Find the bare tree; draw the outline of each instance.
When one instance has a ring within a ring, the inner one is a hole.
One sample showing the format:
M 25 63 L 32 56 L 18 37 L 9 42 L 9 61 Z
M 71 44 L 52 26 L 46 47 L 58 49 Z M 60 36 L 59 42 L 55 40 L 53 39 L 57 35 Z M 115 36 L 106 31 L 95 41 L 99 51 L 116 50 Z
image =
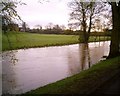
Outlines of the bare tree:
M 19 15 L 18 15 L 16 10 L 15 9 L 19 3 L 21 5 L 26 3 L 22 3 L 20 0 L 19 2 L 16 0 L 17 1 L 9 0 L 1 0 L 0 3 L 1 6 L 2 4 L 2 9 L 0 10 L 0 14 L 2 17 L 2 22 L 3 30 L 6 31 L 7 31 L 7 25 L 14 22 L 13 20 L 15 19 L 18 20 L 22 20 Z
M 55 25 L 54 25 L 53 29 L 60 30 L 61 29 L 59 25 L 57 24 Z
M 101 2 L 95 1 L 97 2 L 93 2 L 93 0 L 86 0 L 86 2 L 83 2 L 83 0 L 74 0 L 74 2 L 70 2 L 70 3 L 69 5 L 72 11 L 70 15 L 71 18 L 69 19 L 73 20 L 73 18 L 75 22 L 74 22 L 77 26 L 81 26 L 80 28 L 82 29 L 83 33 L 83 42 L 87 43 L 89 38 L 92 27 L 93 21 L 95 20 L 92 20 L 99 16 L 101 12 L 105 10 L 104 7 L 106 5 Z
M 65 25 L 60 25 L 60 29 L 65 30 L 66 29 Z
M 47 24 L 46 29 L 53 29 L 54 25 L 53 23 L 48 23 L 48 26 Z
M 36 28 L 40 30 L 42 30 L 42 26 L 38 24 L 39 25 L 35 25 Z

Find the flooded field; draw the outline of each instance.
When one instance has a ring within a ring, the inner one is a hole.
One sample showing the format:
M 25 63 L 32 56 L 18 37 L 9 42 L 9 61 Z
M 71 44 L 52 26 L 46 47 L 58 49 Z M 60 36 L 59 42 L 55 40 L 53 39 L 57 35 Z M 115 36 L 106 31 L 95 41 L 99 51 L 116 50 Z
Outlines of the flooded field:
M 108 55 L 110 42 L 108 41 L 104 41 L 106 42 L 95 42 L 87 44 L 78 44 L 62 46 L 55 47 L 35 48 L 25 49 L 10 51 L 4 52 L 3 55 L 2 68 L 3 74 L 2 72 L 3 80 L 3 93 L 18 94 L 20 94 L 37 88 L 62 79 L 73 75 L 78 73 L 82 70 L 85 70 L 89 68 L 94 64 L 98 62 L 103 59 L 102 57 Z

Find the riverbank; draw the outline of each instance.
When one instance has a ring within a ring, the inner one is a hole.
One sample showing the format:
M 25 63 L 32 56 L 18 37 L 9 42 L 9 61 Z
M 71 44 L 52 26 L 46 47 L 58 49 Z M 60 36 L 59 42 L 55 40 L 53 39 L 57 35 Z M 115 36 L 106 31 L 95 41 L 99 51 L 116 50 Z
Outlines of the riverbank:
M 6 34 L 2 34 L 2 49 L 3 51 L 10 50 L 22 49 L 29 48 L 44 47 L 52 46 L 56 46 L 67 45 L 80 43 L 78 39 L 80 37 L 76 35 L 63 35 L 47 34 L 41 34 L 33 33 L 17 32 L 8 32 L 8 34 L 4 35 Z M 96 37 L 98 38 L 91 36 L 89 40 L 89 42 L 93 42 L 102 41 L 110 40 L 110 37 L 107 38 L 106 36 L 106 38 L 102 36 L 99 38 L 100 37 Z
M 117 58 L 110 59 L 103 61 L 101 61 L 97 64 L 93 65 L 90 69 L 86 70 L 83 71 L 78 74 L 74 75 L 75 76 L 69 77 L 67 78 L 56 82 L 45 86 L 37 89 L 35 90 L 33 90 L 24 94 L 21 95 L 25 95 L 40 94 L 80 94 L 84 95 L 86 94 L 90 94 L 96 90 L 99 86 L 111 78 L 116 74 L 119 72 L 120 64 L 120 57 L 115 57 Z

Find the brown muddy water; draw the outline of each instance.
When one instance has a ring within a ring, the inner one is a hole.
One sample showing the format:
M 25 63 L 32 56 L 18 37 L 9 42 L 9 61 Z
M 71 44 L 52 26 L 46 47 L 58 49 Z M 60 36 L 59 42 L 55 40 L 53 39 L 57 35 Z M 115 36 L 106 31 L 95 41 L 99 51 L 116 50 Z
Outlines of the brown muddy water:
M 78 73 L 82 70 L 88 69 L 89 68 L 94 64 L 98 62 L 104 58 L 101 57 L 106 56 L 107 56 L 109 52 L 109 48 L 110 42 L 108 41 L 104 41 L 106 42 L 95 42 L 87 44 L 78 44 L 62 46 L 54 47 L 37 48 L 23 49 L 11 51 L 4 52 L 2 55 L 3 55 L 2 64 L 2 89 L 3 94 L 8 94 L 6 93 L 13 94 L 20 94 L 43 86 L 65 78 L 73 75 Z

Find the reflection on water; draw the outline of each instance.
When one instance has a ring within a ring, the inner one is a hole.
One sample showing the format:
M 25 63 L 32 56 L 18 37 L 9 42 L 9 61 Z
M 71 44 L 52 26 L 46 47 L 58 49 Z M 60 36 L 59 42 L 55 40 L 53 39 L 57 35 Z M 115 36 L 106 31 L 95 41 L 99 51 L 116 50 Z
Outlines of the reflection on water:
M 77 52 L 76 50 L 71 51 L 73 50 L 70 50 L 68 53 L 68 60 L 69 72 L 71 72 L 71 74 L 75 74 L 81 71 L 82 70 L 89 68 L 88 67 L 88 63 L 90 68 L 90 59 L 89 48 L 88 44 L 78 44 L 80 45 L 76 45 L 78 46 L 78 49 Z M 76 51 L 76 53 L 74 52 L 73 52 L 74 51 L 75 51 Z
M 6 61 L 7 59 L 7 63 L 8 62 L 14 65 L 18 62 L 18 58 L 17 60 L 16 55 L 17 51 L 9 51 L 5 52 L 1 55 L 3 55 L 2 58 L 2 59 Z
M 62 79 L 73 75 L 78 73 L 82 70 L 88 69 L 90 67 L 94 64 L 98 62 L 104 55 L 108 55 L 109 49 L 109 43 L 111 43 L 107 41 L 105 42 L 98 42 L 86 44 L 77 44 L 65 46 L 40 48 L 33 48 L 24 50 L 20 50 L 9 52 L 4 52 L 3 55 L 3 80 L 3 93 L 18 94 L 26 92 L 39 87 Z

